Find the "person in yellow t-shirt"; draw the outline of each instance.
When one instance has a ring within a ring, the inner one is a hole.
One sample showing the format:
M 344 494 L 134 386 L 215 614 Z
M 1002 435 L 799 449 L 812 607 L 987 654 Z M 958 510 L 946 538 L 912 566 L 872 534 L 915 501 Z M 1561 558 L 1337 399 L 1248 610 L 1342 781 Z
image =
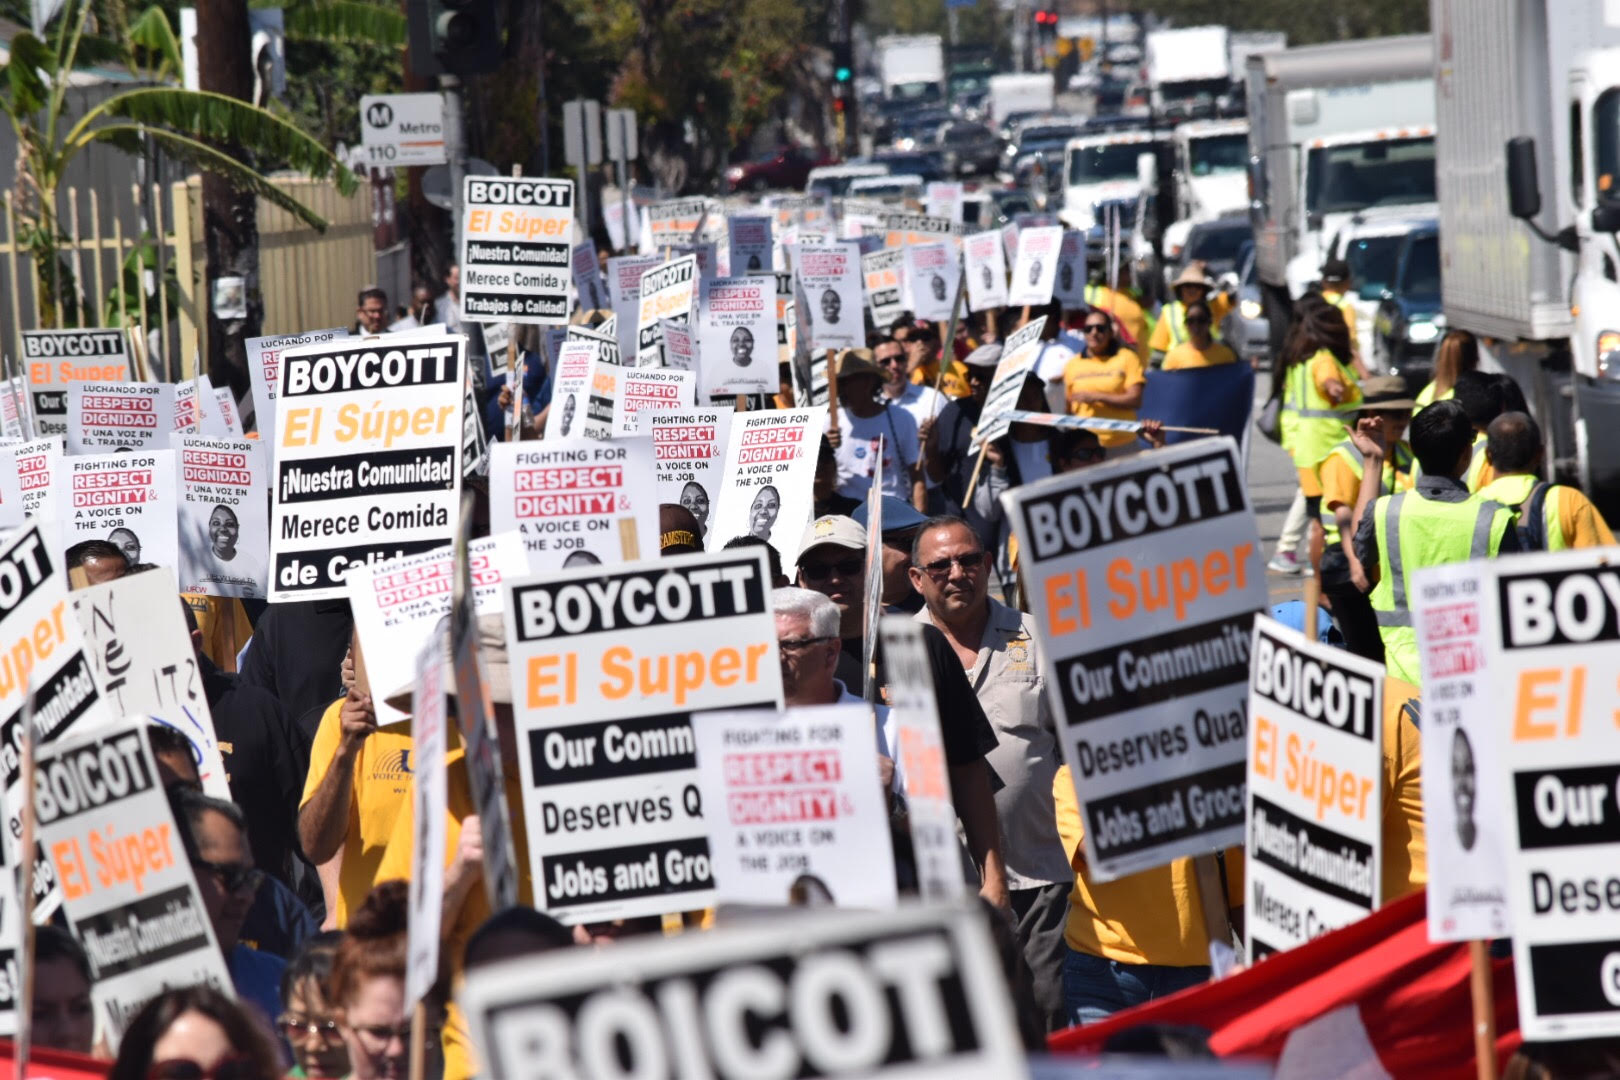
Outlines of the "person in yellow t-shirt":
M 219 597 L 196 593 L 181 593 L 182 599 L 193 613 L 202 636 L 202 652 L 223 672 L 236 673 L 236 658 L 251 637 L 253 628 L 240 599 L 232 597 Z
M 1176 298 L 1163 305 L 1149 340 L 1152 358 L 1156 362 L 1162 361 L 1171 349 L 1189 339 L 1185 324 L 1186 313 L 1191 304 L 1201 301 L 1208 304 L 1212 313 L 1212 330 L 1232 310 L 1233 302 L 1229 292 L 1215 292 L 1216 282 L 1209 277 L 1204 262 L 1194 261 L 1186 266 L 1171 285 Z
M 408 804 L 412 785 L 412 738 L 407 724 L 384 729 L 378 727 L 370 689 L 362 665 L 357 665 L 357 684 L 324 711 L 310 751 L 310 765 L 298 813 L 298 839 L 306 857 L 319 866 L 342 854 L 337 890 L 328 920 L 340 929 L 346 924 L 348 913 L 358 908 L 370 890 L 397 817 Z M 358 633 L 351 644 L 355 655 L 360 655 Z
M 1188 339 L 1175 346 L 1165 355 L 1162 370 L 1174 370 L 1209 367 L 1234 363 L 1237 355 L 1230 347 L 1214 339 L 1212 330 L 1214 322 L 1213 313 L 1209 304 L 1200 300 L 1187 305 L 1184 320 Z
M 1420 716 L 1421 702 L 1418 688 L 1393 676 L 1386 676 L 1383 695 L 1382 782 L 1383 815 L 1381 823 L 1382 853 L 1381 865 L 1382 903 L 1388 903 L 1426 885 L 1426 833 L 1422 801 Z
M 1583 492 L 1567 485 L 1545 483 L 1541 478 L 1544 447 L 1541 429 L 1534 419 L 1522 412 L 1507 412 L 1493 419 L 1487 427 L 1485 452 L 1493 478 L 1478 490 L 1479 499 L 1495 501 L 1514 510 L 1522 551 L 1551 551 L 1614 545 L 1614 535 L 1600 513 Z
M 1083 325 L 1087 354 L 1071 358 L 1064 369 L 1063 380 L 1068 410 L 1071 415 L 1135 421 L 1145 382 L 1145 366 L 1140 356 L 1117 340 L 1112 319 L 1104 312 L 1094 309 L 1087 314 Z M 1115 455 L 1133 452 L 1138 446 L 1136 435 L 1129 432 L 1099 432 L 1099 441 Z
M 1052 785 L 1059 837 L 1076 873 L 1065 930 L 1067 952 L 1063 972 L 1063 991 L 1069 1021 L 1073 1024 L 1093 1023 L 1123 1009 L 1202 983 L 1210 979 L 1208 931 L 1193 858 L 1185 857 L 1105 883 L 1093 880 L 1085 863 L 1084 829 L 1069 766 L 1059 767 Z M 1244 893 L 1244 861 L 1240 847 L 1223 852 L 1225 899 L 1230 908 L 1242 908 Z
M 934 331 L 921 329 L 913 322 L 898 322 L 890 335 L 904 347 L 910 381 L 917 385 L 934 386 L 939 376 L 942 353 L 937 346 Z M 953 357 L 948 362 L 943 379 L 939 381 L 939 390 L 952 399 L 968 398 L 972 391 L 968 382 L 966 366 Z
M 1123 332 L 1121 340 L 1146 362 L 1150 354 L 1149 341 L 1155 327 L 1154 321 L 1140 302 L 1130 291 L 1128 268 L 1122 263 L 1113 289 L 1101 283 L 1087 285 L 1083 294 L 1090 309 L 1107 313 L 1115 320 L 1117 328 Z
M 1351 366 L 1359 378 L 1365 379 L 1370 374 L 1360 354 L 1356 308 L 1347 295 L 1351 284 L 1351 273 L 1348 261 L 1335 258 L 1326 261 L 1321 268 L 1320 291 L 1322 298 L 1340 313 L 1349 335 L 1351 355 Z
M 1432 380 L 1417 394 L 1416 401 L 1419 409 L 1439 400 L 1447 400 L 1453 396 L 1455 382 L 1461 372 L 1477 370 L 1479 362 L 1478 341 L 1472 333 L 1464 330 L 1454 329 L 1448 331 L 1435 351 Z

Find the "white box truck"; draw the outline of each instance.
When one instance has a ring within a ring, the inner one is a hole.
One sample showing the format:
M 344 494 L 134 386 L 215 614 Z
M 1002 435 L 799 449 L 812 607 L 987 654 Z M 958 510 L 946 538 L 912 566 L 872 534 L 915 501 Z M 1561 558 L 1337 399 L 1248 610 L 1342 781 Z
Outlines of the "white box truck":
M 1246 82 L 1249 124 L 1251 213 L 1255 230 L 1256 266 L 1274 350 L 1280 348 L 1292 303 L 1318 276 L 1328 240 L 1360 213 L 1401 206 L 1416 215 L 1434 210 L 1435 197 L 1433 45 L 1429 35 L 1411 35 L 1295 48 L 1249 57 Z
M 1005 74 L 991 76 L 987 83 L 991 126 L 998 127 L 1014 114 L 1051 112 L 1055 106 L 1055 85 L 1052 76 L 1047 73 Z
M 884 98 L 892 100 L 944 100 L 945 72 L 943 41 L 939 35 L 884 36 L 875 42 Z
M 1159 115 L 1178 117 L 1214 114 L 1218 102 L 1230 89 L 1231 77 L 1229 33 L 1225 26 L 1204 26 L 1151 31 L 1144 39 L 1144 65 L 1152 110 Z
M 1442 305 L 1449 325 L 1476 332 L 1488 356 L 1517 379 L 1546 428 L 1551 454 L 1570 467 L 1610 522 L 1620 521 L 1620 242 L 1620 11 L 1603 0 L 1432 0 L 1432 25 L 1441 44 L 1435 63 L 1439 138 Z
M 1193 225 L 1244 210 L 1248 203 L 1248 122 L 1244 120 L 1200 120 L 1179 124 L 1173 131 L 1176 220 L 1166 228 L 1163 239 L 1163 255 L 1168 263 L 1178 256 Z

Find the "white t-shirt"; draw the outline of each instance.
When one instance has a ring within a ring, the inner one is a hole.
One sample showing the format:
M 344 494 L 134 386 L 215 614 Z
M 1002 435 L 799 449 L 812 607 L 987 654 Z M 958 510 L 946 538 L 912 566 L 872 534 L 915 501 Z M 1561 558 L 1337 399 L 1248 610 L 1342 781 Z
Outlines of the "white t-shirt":
M 836 451 L 840 495 L 865 501 L 868 494 L 875 458 L 875 449 L 881 437 L 883 448 L 883 492 L 909 502 L 911 495 L 910 471 L 919 459 L 918 425 L 910 413 L 901 407 L 888 406 L 873 417 L 855 418 L 848 409 L 841 407 L 838 414 L 840 444 Z M 830 420 L 823 427 L 830 431 Z
M 899 398 L 888 398 L 891 405 L 905 410 L 916 422 L 920 431 L 922 424 L 929 419 L 936 419 L 949 400 L 945 395 L 936 390 L 932 386 L 908 383 L 904 392 Z M 926 486 L 930 489 L 938 487 L 940 483 L 925 476 Z
M 1035 372 L 1045 385 L 1048 411 L 1061 415 L 1067 412 L 1066 396 L 1062 381 L 1066 365 L 1078 352 L 1060 340 L 1043 342 L 1035 364 Z

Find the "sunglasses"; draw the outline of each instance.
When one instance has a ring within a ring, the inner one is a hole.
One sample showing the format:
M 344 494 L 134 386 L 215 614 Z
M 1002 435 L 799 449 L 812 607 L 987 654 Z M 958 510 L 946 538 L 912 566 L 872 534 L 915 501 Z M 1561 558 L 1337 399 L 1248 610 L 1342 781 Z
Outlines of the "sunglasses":
M 290 1042 L 298 1040 L 307 1035 L 317 1035 L 325 1042 L 334 1043 L 340 1040 L 338 1024 L 333 1020 L 319 1020 L 314 1018 L 286 1012 L 276 1019 L 276 1025 L 281 1034 Z
M 1185 320 L 1185 324 L 1189 326 L 1208 326 L 1212 324 L 1212 320 L 1207 318 L 1189 318 Z
M 965 573 L 974 571 L 983 565 L 986 556 L 982 550 L 938 559 L 925 564 L 921 567 L 930 577 L 941 579 L 948 576 L 953 565 L 961 568 Z
M 1098 334 L 1106 332 L 1110 329 L 1110 324 L 1086 324 L 1083 331 L 1087 334 Z
M 825 581 L 835 573 L 844 578 L 849 578 L 859 575 L 864 570 L 864 560 L 857 557 L 831 563 L 804 563 L 800 565 L 800 574 L 808 581 Z
M 238 864 L 221 864 L 198 859 L 191 862 L 194 867 L 208 871 L 213 874 L 228 893 L 256 892 L 263 881 L 264 873 L 259 869 Z
M 148 1080 L 258 1080 L 260 1073 L 258 1065 L 248 1057 L 232 1055 L 222 1059 L 210 1069 L 205 1069 L 197 1062 L 187 1059 L 173 1059 L 154 1063 L 147 1073 Z
M 795 652 L 834 640 L 829 637 L 812 637 L 799 639 L 779 639 L 779 650 L 786 652 Z

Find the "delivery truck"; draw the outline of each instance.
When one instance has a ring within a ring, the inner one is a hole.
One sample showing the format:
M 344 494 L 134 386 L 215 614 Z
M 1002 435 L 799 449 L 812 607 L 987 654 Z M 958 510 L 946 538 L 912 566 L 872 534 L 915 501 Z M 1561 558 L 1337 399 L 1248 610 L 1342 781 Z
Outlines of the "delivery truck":
M 1231 79 L 1229 34 L 1224 25 L 1158 30 L 1147 33 L 1144 42 L 1144 68 L 1148 85 L 1150 106 L 1155 114 L 1172 119 L 1215 116 L 1221 101 L 1229 92 Z
M 1489 361 L 1515 376 L 1541 421 L 1551 443 L 1549 458 L 1561 458 L 1610 522 L 1620 522 L 1620 284 L 1616 281 L 1620 250 L 1620 14 L 1602 0 L 1431 0 L 1432 25 L 1441 44 L 1433 63 L 1437 95 L 1442 305 L 1447 324 L 1478 334 Z
M 1049 73 L 999 74 L 988 79 L 990 116 L 987 122 L 993 127 L 1004 125 L 1013 114 L 1047 113 L 1054 109 L 1055 101 L 1054 80 Z
M 882 36 L 875 44 L 884 98 L 890 100 L 943 100 L 945 91 L 945 70 L 943 42 L 939 35 Z

